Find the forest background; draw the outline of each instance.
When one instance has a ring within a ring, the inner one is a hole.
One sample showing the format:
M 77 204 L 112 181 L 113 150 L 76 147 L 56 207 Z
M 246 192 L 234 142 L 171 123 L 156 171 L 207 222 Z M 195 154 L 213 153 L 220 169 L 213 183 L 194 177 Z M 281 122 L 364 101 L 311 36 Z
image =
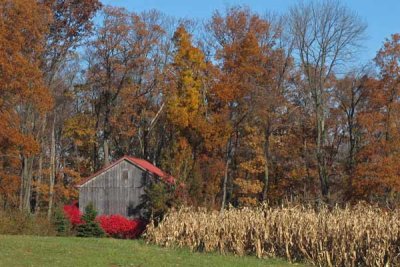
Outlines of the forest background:
M 395 207 L 400 201 L 400 131 L 400 35 L 395 33 L 382 41 L 382 46 L 369 63 L 357 59 L 366 39 L 367 23 L 358 14 L 339 1 L 307 1 L 295 4 L 282 15 L 256 12 L 245 6 L 232 6 L 214 12 L 209 19 L 202 21 L 175 18 L 154 10 L 138 12 L 101 4 L 98 0 L 2 0 L 0 7 L 0 209 L 18 209 L 30 212 L 46 211 L 50 215 L 56 203 L 65 203 L 77 198 L 76 184 L 83 178 L 124 155 L 132 155 L 148 160 L 176 177 L 181 200 L 188 204 L 219 209 L 230 204 L 234 206 L 254 206 L 263 201 L 276 205 L 287 199 L 303 202 L 353 203 L 361 200 Z

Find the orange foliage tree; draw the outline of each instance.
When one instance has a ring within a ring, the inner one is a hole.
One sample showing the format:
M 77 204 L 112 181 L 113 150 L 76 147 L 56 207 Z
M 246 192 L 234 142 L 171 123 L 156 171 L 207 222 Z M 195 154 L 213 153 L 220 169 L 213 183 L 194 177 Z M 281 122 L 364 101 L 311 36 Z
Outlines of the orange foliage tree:
M 1 123 L 0 138 L 1 155 L 0 160 L 0 185 L 4 206 L 14 206 L 19 203 L 20 209 L 30 209 L 30 202 L 33 166 L 34 157 L 39 151 L 37 123 L 44 114 L 51 109 L 52 101 L 47 88 L 44 82 L 43 75 L 40 68 L 41 56 L 44 50 L 45 36 L 50 13 L 35 1 L 16 0 L 18 1 L 1 1 L 0 6 L 1 19 L 0 28 L 0 44 L 1 48 L 0 57 L 1 86 L 0 99 L 0 119 Z M 19 193 L 19 198 L 15 196 Z
M 394 34 L 391 38 L 387 40 L 376 56 L 375 61 L 380 71 L 379 81 L 371 79 L 368 84 L 368 105 L 362 115 L 362 124 L 364 127 L 364 145 L 358 156 L 358 164 L 356 172 L 357 178 L 355 182 L 356 194 L 371 200 L 381 200 L 392 201 L 398 198 L 398 193 L 400 190 L 400 168 L 399 155 L 400 143 L 399 126 L 400 104 L 399 100 L 400 92 L 400 34 Z

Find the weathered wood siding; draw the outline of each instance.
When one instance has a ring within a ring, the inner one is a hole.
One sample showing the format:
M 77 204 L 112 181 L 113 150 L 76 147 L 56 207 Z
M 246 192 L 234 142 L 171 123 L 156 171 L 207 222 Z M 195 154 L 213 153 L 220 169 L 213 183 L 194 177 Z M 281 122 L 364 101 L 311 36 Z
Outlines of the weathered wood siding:
M 82 212 L 89 203 L 92 203 L 98 212 L 98 214 L 120 214 L 125 216 L 129 216 L 133 214 L 128 214 L 128 210 L 137 207 L 141 201 L 141 197 L 145 192 L 144 190 L 148 180 L 152 174 L 144 171 L 140 168 L 125 160 L 124 160 L 90 180 L 79 188 L 79 207 Z

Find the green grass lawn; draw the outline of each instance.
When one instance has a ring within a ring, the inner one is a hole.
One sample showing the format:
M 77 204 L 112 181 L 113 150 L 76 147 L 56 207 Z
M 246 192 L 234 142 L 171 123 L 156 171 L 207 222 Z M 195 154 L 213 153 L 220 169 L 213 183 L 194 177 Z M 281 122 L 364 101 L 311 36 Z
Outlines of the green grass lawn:
M 238 257 L 231 255 L 225 256 L 213 253 L 193 253 L 185 249 L 168 249 L 152 245 L 148 245 L 139 240 L 120 240 L 105 238 L 100 239 L 88 238 L 20 236 L 4 236 L 0 235 L 0 266 L 55 266 L 59 267 L 64 266 L 110 266 L 108 267 L 118 266 L 231 266 L 294 266 L 284 261 L 278 260 L 264 260 L 253 257 Z

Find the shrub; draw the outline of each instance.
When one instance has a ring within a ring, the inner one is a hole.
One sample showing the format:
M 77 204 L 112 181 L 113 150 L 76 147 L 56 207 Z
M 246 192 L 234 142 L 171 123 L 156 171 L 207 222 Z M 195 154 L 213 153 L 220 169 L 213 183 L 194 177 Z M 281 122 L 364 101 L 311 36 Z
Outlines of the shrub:
M 74 203 L 70 205 L 65 205 L 63 208 L 64 214 L 65 216 L 69 221 L 74 228 L 83 223 L 82 220 L 82 214 L 79 209 L 77 205 Z
M 99 237 L 104 236 L 104 233 L 113 238 L 120 238 L 131 239 L 136 238 L 146 229 L 146 224 L 143 220 L 135 219 L 131 220 L 119 215 L 111 215 L 107 216 L 105 215 L 97 216 L 97 213 L 91 204 L 86 207 L 84 216 L 79 210 L 76 204 L 69 205 L 65 205 L 63 209 L 65 217 L 69 220 L 70 224 L 76 230 L 77 236 L 84 237 Z M 59 232 L 62 233 L 64 227 L 61 216 L 55 226 L 59 228 Z
M 136 238 L 142 233 L 145 228 L 145 223 L 141 220 L 136 219 L 130 220 L 120 215 L 111 215 L 109 216 L 103 215 L 96 218 L 99 222 L 101 227 L 105 232 L 109 236 L 116 238 L 120 238 L 131 239 Z
M 141 210 L 140 215 L 142 219 L 148 221 L 151 219 L 157 222 L 161 221 L 165 213 L 172 207 L 176 206 L 178 199 L 175 194 L 175 187 L 168 184 L 159 182 L 160 183 L 152 183 L 145 189 L 145 193 L 142 197 L 142 203 L 136 208 Z
M 24 212 L 16 211 L 0 211 L 0 234 L 19 235 L 30 235 L 49 236 L 53 236 L 57 233 L 53 225 L 47 218 L 47 214 L 35 214 L 35 215 Z
M 104 232 L 97 221 L 96 220 L 97 213 L 92 204 L 90 204 L 85 208 L 85 212 L 82 217 L 82 223 L 77 226 L 77 236 L 82 237 L 100 237 L 104 236 Z
M 337 207 L 330 209 L 323 207 L 318 210 L 309 207 L 293 206 L 276 208 L 264 207 L 256 208 L 230 209 L 220 213 L 216 211 L 185 209 L 170 212 L 156 228 L 152 222 L 146 230 L 146 237 L 149 242 L 167 246 L 185 246 L 194 250 L 217 251 L 222 253 L 231 252 L 239 255 L 250 254 L 255 254 L 259 257 L 282 257 L 292 261 L 306 261 L 319 266 L 400 266 L 400 210 L 385 211 L 378 208 L 364 205 L 342 209 Z

